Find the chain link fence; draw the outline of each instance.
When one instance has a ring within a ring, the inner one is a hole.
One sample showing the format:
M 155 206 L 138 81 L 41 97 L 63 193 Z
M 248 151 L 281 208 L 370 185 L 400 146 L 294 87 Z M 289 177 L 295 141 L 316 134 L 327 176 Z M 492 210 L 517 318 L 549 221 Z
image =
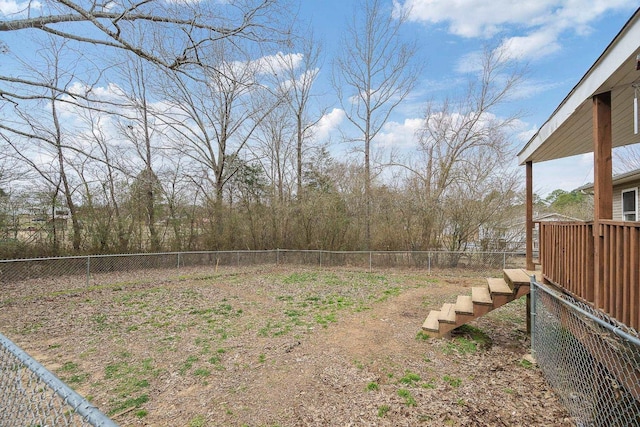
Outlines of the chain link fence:
M 637 331 L 620 324 L 588 305 L 533 281 L 532 286 L 532 352 L 544 375 L 561 399 L 578 426 L 616 427 L 640 426 L 640 341 Z
M 495 275 L 503 268 L 524 267 L 524 254 L 501 252 L 385 252 L 367 251 L 353 252 L 282 250 L 258 251 L 217 251 L 89 256 L 8 260 L 0 260 L 0 303 L 17 298 L 36 296 L 40 293 L 65 292 L 84 286 L 97 286 L 113 284 L 123 280 L 133 280 L 130 275 L 119 275 L 118 273 L 142 272 L 139 276 L 147 280 L 168 280 L 167 270 L 179 273 L 193 267 L 216 269 L 223 266 L 232 267 L 274 265 L 320 267 L 341 267 L 367 269 L 409 268 L 418 269 L 428 274 L 460 276 Z M 113 422 L 4 336 L 0 334 L 0 426 L 116 426 Z
M 210 251 L 142 254 L 98 255 L 70 257 L 0 260 L 0 283 L 13 283 L 30 279 L 47 278 L 56 278 L 64 276 L 85 276 L 87 284 L 95 277 L 103 274 L 141 270 L 176 269 L 187 267 L 206 266 L 216 267 L 227 266 L 283 265 L 325 267 L 348 267 L 368 269 L 405 268 L 421 269 L 428 273 L 463 276 L 483 274 L 488 275 L 498 274 L 502 268 L 523 268 L 525 264 L 525 253 L 511 252 L 456 252 L 434 251 L 348 251 L 290 250 L 277 249 L 257 251 Z
M 52 374 L 2 334 L 0 336 L 0 427 L 55 426 L 90 426 L 117 427 L 117 425 L 96 408 Z

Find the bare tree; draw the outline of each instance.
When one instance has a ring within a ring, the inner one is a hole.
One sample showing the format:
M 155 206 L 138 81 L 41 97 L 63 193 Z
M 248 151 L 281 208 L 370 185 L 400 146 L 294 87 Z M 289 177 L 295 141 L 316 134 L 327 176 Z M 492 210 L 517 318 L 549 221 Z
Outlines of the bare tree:
M 259 60 L 251 59 L 247 53 L 228 43 L 219 43 L 216 49 L 209 53 L 210 60 L 216 62 L 216 72 L 209 68 L 201 68 L 202 78 L 196 81 L 174 73 L 170 74 L 165 86 L 168 103 L 166 111 L 162 113 L 162 120 L 168 128 L 167 136 L 173 140 L 174 147 L 180 154 L 189 157 L 209 186 L 209 190 L 204 192 L 213 204 L 216 218 L 217 233 L 221 235 L 223 223 L 221 216 L 225 185 L 238 171 L 238 165 L 243 164 L 233 161 L 242 158 L 241 153 L 252 139 L 259 125 L 274 109 L 281 101 L 279 97 L 272 98 L 261 96 L 266 92 L 272 91 L 260 82 L 261 73 L 265 72 L 264 64 Z
M 300 53 L 290 55 L 280 55 L 279 65 L 282 70 L 277 74 L 285 80 L 280 83 L 281 90 L 285 91 L 284 98 L 294 118 L 295 126 L 296 158 L 296 180 L 298 197 L 302 196 L 303 180 L 303 156 L 306 141 L 310 136 L 311 130 L 323 116 L 325 110 L 321 109 L 315 114 L 310 114 L 310 103 L 313 98 L 313 87 L 319 71 L 322 49 L 322 44 L 316 40 L 312 32 L 309 32 L 310 36 L 302 38 Z
M 400 30 L 405 20 L 405 16 L 393 16 L 390 8 L 385 8 L 382 0 L 360 0 L 354 10 L 353 20 L 349 23 L 346 34 L 343 38 L 339 55 L 334 64 L 333 77 L 333 85 L 348 119 L 357 129 L 358 135 L 350 140 L 362 144 L 364 155 L 365 186 L 364 191 L 366 208 L 365 245 L 369 249 L 371 239 L 371 144 L 389 118 L 393 110 L 405 99 L 416 84 L 416 79 L 419 74 L 412 62 L 416 52 L 416 44 L 407 42 L 401 37 Z
M 37 37 L 45 35 L 74 43 L 79 51 L 96 51 L 98 63 L 94 70 L 101 74 L 104 52 L 128 52 L 166 69 L 181 70 L 193 64 L 202 65 L 201 51 L 225 39 L 242 40 L 258 43 L 279 42 L 289 40 L 291 20 L 286 19 L 289 9 L 284 2 L 276 0 L 231 0 L 223 2 L 169 2 L 158 0 L 145 0 L 136 2 L 118 1 L 99 2 L 94 0 L 87 2 L 77 2 L 69 0 L 45 0 L 41 2 L 25 2 L 25 9 L 0 22 L 0 32 L 24 32 Z M 21 89 L 28 87 L 52 88 L 49 80 L 23 78 L 18 74 L 13 74 L 4 67 L 0 80 L 7 85 L 2 88 L 3 99 L 18 103 L 26 98 Z M 17 49 L 9 42 L 3 42 L 0 52 L 11 52 Z M 77 97 L 89 96 L 88 90 L 85 94 L 71 93 Z M 141 32 L 149 34 L 145 39 L 138 36 Z M 64 92 L 64 88 L 56 87 L 57 92 Z
M 417 181 L 423 208 L 423 243 L 428 246 L 442 244 L 442 238 L 438 243 L 438 234 L 445 228 L 444 224 L 456 215 L 446 209 L 459 205 L 450 203 L 453 199 L 472 204 L 471 200 L 487 200 L 496 182 L 502 182 L 503 191 L 513 191 L 515 177 L 508 173 L 513 152 L 511 137 L 512 130 L 519 116 L 518 112 L 505 116 L 497 116 L 497 109 L 509 101 L 523 75 L 523 71 L 500 51 L 486 49 L 478 72 L 471 75 L 466 91 L 459 98 L 445 100 L 442 104 L 428 103 L 419 137 L 418 155 L 414 161 L 403 166 L 410 170 Z M 449 227 L 449 234 L 454 236 L 455 243 L 448 245 L 452 249 L 460 248 L 468 239 L 470 231 L 464 231 L 464 237 L 460 233 L 458 220 L 453 230 Z M 484 217 L 471 220 L 476 229 Z M 476 206 L 472 211 L 479 214 L 484 211 Z
M 76 189 L 68 166 L 69 158 L 76 150 L 70 142 L 70 131 L 64 128 L 62 119 L 63 99 L 75 76 L 61 65 L 67 60 L 63 57 L 69 52 L 65 41 L 60 42 L 51 39 L 41 52 L 41 59 L 45 65 L 41 70 L 37 63 L 24 65 L 34 75 L 52 82 L 47 92 L 41 95 L 39 108 L 35 110 L 19 105 L 14 108 L 12 118 L 0 124 L 0 134 L 4 140 L 29 167 L 49 184 L 55 202 L 59 191 L 62 195 L 70 214 L 72 225 L 72 247 L 77 252 L 81 247 L 81 226 L 74 197 Z M 55 209 L 51 217 L 55 233 Z M 49 161 L 43 161 L 42 154 Z M 57 246 L 57 238 L 53 242 Z M 64 88 L 60 92 L 57 88 Z

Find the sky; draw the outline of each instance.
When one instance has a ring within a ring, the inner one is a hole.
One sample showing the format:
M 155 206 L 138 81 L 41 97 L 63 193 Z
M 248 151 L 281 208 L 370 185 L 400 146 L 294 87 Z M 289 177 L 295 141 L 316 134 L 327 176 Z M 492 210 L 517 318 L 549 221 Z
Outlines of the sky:
M 387 5 L 389 12 L 401 10 L 408 11 L 407 33 L 417 38 L 420 49 L 418 54 L 425 66 L 414 93 L 404 105 L 399 107 L 377 142 L 379 146 L 395 144 L 410 148 L 415 142 L 414 133 L 419 125 L 427 98 L 443 96 L 454 91 L 463 79 L 469 59 L 480 53 L 485 46 L 505 46 L 513 57 L 526 64 L 528 71 L 517 96 L 507 108 L 525 111 L 513 138 L 514 147 L 519 151 L 587 71 L 640 5 L 636 0 L 388 0 Z M 316 37 L 324 41 L 325 65 L 330 64 L 345 28 L 354 11 L 355 0 L 303 0 L 299 17 L 311 22 Z M 591 154 L 534 165 L 534 191 L 541 196 L 559 188 L 569 191 L 592 181 L 593 174 Z M 339 110 L 331 109 L 324 122 L 328 129 L 343 124 L 344 118 Z M 330 68 L 325 66 L 319 77 L 319 85 L 328 84 Z
M 409 152 L 416 147 L 415 133 L 420 125 L 426 102 L 449 95 L 463 84 L 473 58 L 487 46 L 504 46 L 512 56 L 527 65 L 528 72 L 514 99 L 502 112 L 525 111 L 512 138 L 514 150 L 519 151 L 586 72 L 640 5 L 638 0 L 381 0 L 389 13 L 406 12 L 408 18 L 404 34 L 417 39 L 419 49 L 417 58 L 424 66 L 415 89 L 395 111 L 374 144 L 380 150 L 400 148 Z M 322 94 L 320 102 L 327 112 L 319 123 L 314 136 L 321 142 L 330 140 L 336 157 L 349 148 L 341 140 L 338 129 L 346 127 L 346 120 L 330 85 L 331 65 L 356 6 L 356 0 L 289 0 L 299 6 L 298 15 L 301 21 L 310 23 L 316 39 L 323 43 L 323 61 L 318 77 L 316 92 Z M 558 188 L 569 191 L 592 181 L 593 173 L 591 155 L 534 164 L 534 192 L 543 196 Z M 0 0 L 0 19 L 23 8 L 26 3 L 21 0 Z M 517 167 L 515 155 L 512 164 Z

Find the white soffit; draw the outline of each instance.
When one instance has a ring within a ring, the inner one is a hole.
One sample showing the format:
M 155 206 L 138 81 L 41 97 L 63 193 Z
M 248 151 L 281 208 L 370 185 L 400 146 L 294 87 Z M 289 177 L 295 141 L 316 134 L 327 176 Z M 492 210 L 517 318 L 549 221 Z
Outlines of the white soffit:
M 521 165 L 528 161 L 539 162 L 561 158 L 593 151 L 592 120 L 592 97 L 597 94 L 612 91 L 612 132 L 614 147 L 640 142 L 638 135 L 633 136 L 633 92 L 632 83 L 640 80 L 640 71 L 636 71 L 636 57 L 640 52 L 640 9 L 638 9 L 616 37 L 580 81 L 565 98 L 551 116 L 518 154 L 518 160 Z

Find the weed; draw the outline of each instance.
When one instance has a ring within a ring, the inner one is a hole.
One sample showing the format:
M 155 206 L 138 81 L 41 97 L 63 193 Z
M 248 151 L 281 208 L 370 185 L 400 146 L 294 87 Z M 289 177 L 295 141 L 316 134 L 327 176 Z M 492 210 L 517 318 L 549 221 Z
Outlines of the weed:
M 421 330 L 416 335 L 416 340 L 421 341 L 425 341 L 429 339 L 430 338 L 429 334 Z
M 358 360 L 356 360 L 358 359 L 354 360 L 354 365 L 355 365 L 357 369 L 361 370 L 364 369 L 364 364 Z
M 313 281 L 317 281 L 318 277 L 318 274 L 314 272 L 297 272 L 285 277 L 282 281 L 286 284 L 304 284 Z
M 477 343 L 480 348 L 486 349 L 490 347 L 492 343 L 491 339 L 485 332 L 478 328 L 467 324 L 465 324 L 456 329 L 455 332 L 458 335 L 464 335 L 469 339 Z
M 337 322 L 337 321 L 335 313 L 331 313 L 325 315 L 317 314 L 315 317 L 316 322 L 321 325 L 324 328 L 328 327 L 328 324 Z
M 124 401 L 118 402 L 115 405 L 111 410 L 108 415 L 112 415 L 133 407 L 133 408 L 137 408 L 144 404 L 144 403 L 148 402 L 149 398 L 147 394 L 144 394 L 136 398 L 128 398 Z
M 135 413 L 136 417 L 141 418 L 142 418 L 148 415 L 148 411 L 144 410 L 140 410 Z
M 204 368 L 197 368 L 193 373 L 194 376 L 203 377 L 207 377 L 211 375 L 211 371 Z
M 533 368 L 533 363 L 530 361 L 526 359 L 521 359 L 519 362 L 520 366 L 524 368 L 529 369 Z
M 451 375 L 445 375 L 443 378 L 443 380 L 451 386 L 455 388 L 459 387 L 461 385 L 462 381 L 460 378 L 449 376 Z
M 379 390 L 379 386 L 377 382 L 369 382 L 366 388 L 367 391 L 377 391 Z
M 456 402 L 457 405 L 460 406 L 466 406 L 466 402 L 462 398 L 458 398 Z
M 397 393 L 399 397 L 403 398 L 406 406 L 415 406 L 418 404 L 417 403 L 415 399 L 412 395 L 409 390 L 405 389 L 399 389 Z
M 189 427 L 201 427 L 205 426 L 206 420 L 204 416 L 202 415 L 197 415 L 197 416 L 190 420 L 189 423 Z
M 199 360 L 200 359 L 196 356 L 190 355 L 192 356 L 188 356 L 188 357 L 179 370 L 180 374 L 185 375 L 186 371 L 192 368 L 193 364 Z
M 263 353 L 260 354 L 258 359 L 260 363 L 264 363 L 266 360 L 266 355 Z
M 407 371 L 403 377 L 399 380 L 399 382 L 406 385 L 411 386 L 420 381 L 421 377 L 417 374 Z
M 389 412 L 390 408 L 390 406 L 386 405 L 381 405 L 378 409 L 378 417 L 383 418 Z
M 107 322 L 107 318 L 106 314 L 100 313 L 102 314 L 98 314 L 91 316 L 91 320 L 95 323 L 95 326 L 96 330 L 100 332 L 103 331 L 109 326 Z
M 432 380 L 429 381 L 429 382 L 421 384 L 421 387 L 427 389 L 435 389 L 436 386 L 434 381 Z
M 505 388 L 504 391 L 505 393 L 510 394 L 514 394 L 515 392 L 515 390 L 510 388 Z
M 458 337 L 446 343 L 443 352 L 448 355 L 452 354 L 456 352 L 462 355 L 468 354 L 472 354 L 476 353 L 477 349 L 477 344 L 473 341 L 463 337 Z
M 72 362 L 65 362 L 61 368 L 60 369 L 61 372 L 72 372 L 77 370 L 78 369 L 78 365 L 76 363 Z

